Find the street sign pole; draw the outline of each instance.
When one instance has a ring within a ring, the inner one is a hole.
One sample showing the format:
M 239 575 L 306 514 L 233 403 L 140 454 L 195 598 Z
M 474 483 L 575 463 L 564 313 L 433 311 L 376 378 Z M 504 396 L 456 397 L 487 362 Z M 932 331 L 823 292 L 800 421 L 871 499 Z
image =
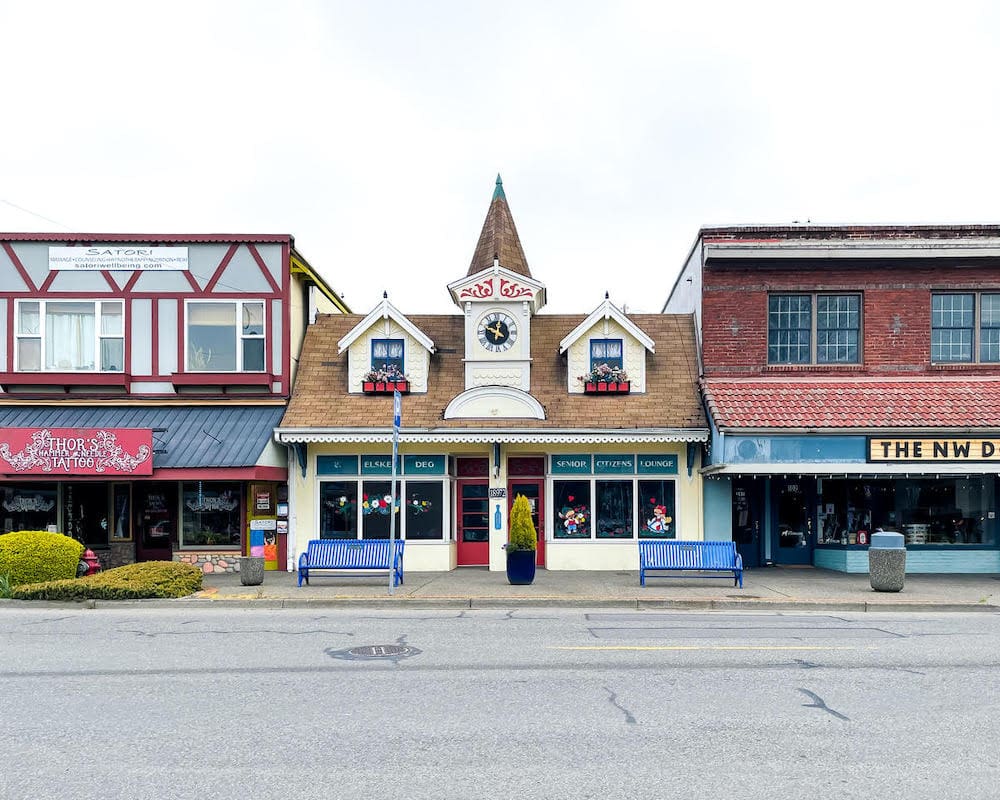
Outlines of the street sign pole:
M 401 423 L 401 413 L 402 399 L 399 391 L 395 390 L 393 394 L 394 408 L 391 469 L 390 514 L 389 549 L 389 557 L 390 569 L 388 589 L 388 595 L 394 595 L 395 572 L 394 563 L 397 505 L 397 464 L 399 435 Z

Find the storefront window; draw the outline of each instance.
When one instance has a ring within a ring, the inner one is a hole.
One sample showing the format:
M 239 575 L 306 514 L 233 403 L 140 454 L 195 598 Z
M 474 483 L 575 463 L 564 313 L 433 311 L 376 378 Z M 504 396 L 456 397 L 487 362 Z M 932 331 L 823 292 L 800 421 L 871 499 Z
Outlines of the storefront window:
M 871 533 L 881 530 L 903 532 L 907 545 L 942 545 L 993 544 L 995 540 L 994 476 L 925 479 L 871 480 L 866 481 L 829 479 L 823 481 L 819 511 L 819 540 L 824 543 L 855 544 L 866 541 Z
M 362 485 L 363 489 L 361 506 L 362 518 L 362 538 L 371 539 L 385 539 L 389 538 L 390 529 L 391 485 L 390 481 L 364 481 Z M 397 483 L 396 508 L 398 513 L 399 501 L 399 488 Z M 396 536 L 400 535 L 399 523 L 397 518 Z
M 555 517 L 553 527 L 555 539 L 590 539 L 590 520 L 591 515 L 590 500 L 590 480 L 559 480 L 554 482 L 554 509 Z
M 639 538 L 676 538 L 675 507 L 675 485 L 673 481 L 665 480 L 640 480 L 639 485 L 640 511 L 639 530 Z
M 90 547 L 102 548 L 108 546 L 109 536 L 109 489 L 107 484 L 94 482 L 81 482 L 79 483 L 64 483 L 62 491 L 63 515 L 62 522 L 65 533 Z
M 0 486 L 0 507 L 2 511 L 3 533 L 24 530 L 47 530 L 48 526 L 55 526 L 57 522 L 57 490 L 55 484 L 24 484 Z
M 596 512 L 596 538 L 632 538 L 633 530 L 633 481 L 609 480 L 596 480 Z
M 127 540 L 132 538 L 131 517 L 131 485 L 123 484 L 113 484 L 112 495 L 112 527 L 111 538 L 115 540 Z
M 241 539 L 241 485 L 237 483 L 219 483 L 198 482 L 183 484 L 181 542 L 181 547 L 239 547 Z
M 429 481 L 425 482 L 407 481 L 405 485 L 405 539 L 410 540 L 439 540 L 443 538 L 443 484 L 439 481 Z
M 357 539 L 357 481 L 338 481 L 336 482 L 324 482 L 320 484 L 320 539 Z

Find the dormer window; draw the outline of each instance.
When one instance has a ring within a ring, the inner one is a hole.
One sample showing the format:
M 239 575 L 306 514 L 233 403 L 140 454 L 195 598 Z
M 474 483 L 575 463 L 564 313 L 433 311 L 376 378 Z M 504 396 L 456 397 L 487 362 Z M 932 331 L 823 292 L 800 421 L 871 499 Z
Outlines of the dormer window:
M 597 369 L 603 364 L 613 368 L 623 369 L 623 339 L 590 339 L 590 366 L 592 371 Z
M 122 301 L 55 300 L 17 300 L 15 313 L 16 367 L 17 371 L 60 372 L 88 371 L 93 372 L 122 372 L 124 368 L 124 307 Z
M 404 368 L 404 339 L 372 339 L 371 364 L 372 370 L 379 371 L 384 371 L 391 374 L 397 374 L 401 376 L 405 373 Z
M 260 301 L 189 301 L 187 305 L 186 336 L 187 372 L 263 372 L 265 367 L 265 326 L 264 303 Z

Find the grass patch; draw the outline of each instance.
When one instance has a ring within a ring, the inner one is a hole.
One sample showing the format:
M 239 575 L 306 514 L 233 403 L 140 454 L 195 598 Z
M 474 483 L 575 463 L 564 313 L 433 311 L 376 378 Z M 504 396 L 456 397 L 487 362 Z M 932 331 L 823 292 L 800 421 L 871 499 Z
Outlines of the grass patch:
M 107 570 L 94 575 L 76 579 L 50 581 L 13 587 L 10 597 L 23 600 L 51 600 L 74 601 L 92 599 L 126 600 L 131 599 L 176 598 L 190 595 L 202 589 L 202 571 L 193 566 L 176 562 L 143 562 Z

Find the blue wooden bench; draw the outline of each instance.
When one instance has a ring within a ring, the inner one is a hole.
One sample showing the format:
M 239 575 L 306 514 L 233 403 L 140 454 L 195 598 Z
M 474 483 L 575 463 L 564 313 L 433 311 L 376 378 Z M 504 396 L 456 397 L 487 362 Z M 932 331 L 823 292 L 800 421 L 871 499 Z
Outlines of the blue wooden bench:
M 403 562 L 404 540 L 394 540 L 394 556 L 390 559 L 389 539 L 340 540 L 332 539 L 309 540 L 306 552 L 300 555 L 298 570 L 298 587 L 302 585 L 303 579 L 308 586 L 311 572 L 315 570 L 369 570 L 393 571 L 393 586 L 403 584 Z
M 743 587 L 743 568 L 742 559 L 733 542 L 726 541 L 639 540 L 639 561 L 640 585 L 645 586 L 646 572 L 650 570 L 679 571 L 705 571 L 733 573 L 734 586 Z M 652 575 L 649 577 L 674 577 L 669 575 Z M 712 575 L 697 575 L 689 577 L 716 577 Z

